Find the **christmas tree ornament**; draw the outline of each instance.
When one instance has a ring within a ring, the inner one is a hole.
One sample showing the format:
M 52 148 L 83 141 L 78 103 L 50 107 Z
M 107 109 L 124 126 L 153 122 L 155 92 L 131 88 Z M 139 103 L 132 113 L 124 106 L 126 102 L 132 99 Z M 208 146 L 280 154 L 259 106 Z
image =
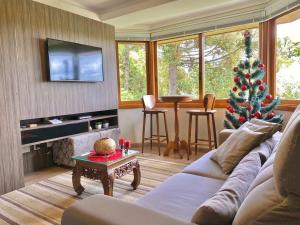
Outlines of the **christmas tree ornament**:
M 272 95 L 270 94 L 269 93 L 266 97 L 267 100 L 271 100 L 272 99 Z
M 241 88 L 242 91 L 246 91 L 248 87 L 246 86 L 248 85 L 242 85 Z
M 267 116 L 268 119 L 272 119 L 275 115 L 275 113 L 274 112 L 270 112 Z
M 260 118 L 261 117 L 261 113 L 262 112 L 258 111 L 254 114 L 256 116 L 254 117 Z
M 235 113 L 235 110 L 232 108 L 231 107 L 228 111 L 231 113 Z
M 229 97 L 229 106 L 225 112 L 226 120 L 225 118 L 224 125 L 226 129 L 237 129 L 245 122 L 250 120 L 256 117 L 256 118 L 276 123 L 282 123 L 283 119 L 283 115 L 274 113 L 274 108 L 278 105 L 280 101 L 279 97 L 273 98 L 268 92 L 268 87 L 263 80 L 265 73 L 265 65 L 258 60 L 260 59 L 253 59 L 252 54 L 253 53 L 252 46 L 252 37 L 251 32 L 247 31 L 244 34 L 245 51 L 246 59 L 238 62 L 238 66 L 233 68 L 235 85 L 230 92 Z M 264 103 L 268 99 L 267 104 Z
M 240 116 L 239 118 L 239 122 L 242 123 L 243 123 L 247 120 L 246 119 L 244 116 Z
M 234 80 L 234 82 L 239 83 L 240 81 L 240 77 L 235 77 Z
M 259 88 L 260 91 L 264 91 L 265 87 L 262 85 L 260 85 Z
M 260 85 L 264 82 L 261 80 L 257 80 L 254 82 L 258 85 Z

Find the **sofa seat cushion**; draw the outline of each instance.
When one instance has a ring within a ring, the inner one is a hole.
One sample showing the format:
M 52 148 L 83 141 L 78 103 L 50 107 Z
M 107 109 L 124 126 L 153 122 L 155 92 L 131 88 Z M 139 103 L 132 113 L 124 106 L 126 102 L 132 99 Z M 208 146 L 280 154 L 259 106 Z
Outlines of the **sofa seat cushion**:
M 200 158 L 184 168 L 182 172 L 185 173 L 203 176 L 216 179 L 226 180 L 229 177 L 222 170 L 222 169 L 219 164 L 209 158 L 217 151 L 216 149 L 207 153 Z
M 112 197 L 97 194 L 84 199 L 75 203 L 65 210 L 62 219 L 61 224 L 64 225 L 171 225 L 193 225 L 192 223 L 179 220 L 177 220 L 167 215 L 156 212 L 139 206 L 133 203 L 127 202 L 123 200 L 116 199 Z
M 153 190 L 137 201 L 137 204 L 143 207 L 169 215 L 175 218 L 187 221 L 191 221 L 193 215 L 197 208 L 205 201 L 213 196 L 219 189 L 223 185 L 224 181 L 219 179 L 215 179 L 183 173 L 179 173 L 169 178 Z

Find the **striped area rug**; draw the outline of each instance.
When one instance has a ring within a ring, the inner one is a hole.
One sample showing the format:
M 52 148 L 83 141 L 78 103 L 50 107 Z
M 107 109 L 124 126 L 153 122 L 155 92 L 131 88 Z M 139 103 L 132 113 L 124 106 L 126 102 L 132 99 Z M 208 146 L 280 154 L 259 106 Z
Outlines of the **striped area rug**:
M 44 225 L 53 224 L 58 225 L 61 221 L 61 217 L 65 209 L 75 202 L 92 195 L 97 194 L 103 194 L 102 184 L 98 181 L 82 178 L 82 184 L 85 188 L 85 191 L 79 196 L 77 196 L 72 187 L 72 172 L 71 171 L 59 175 L 6 194 L 1 196 L 0 197 L 0 224 L 20 224 L 29 225 L 46 224 Z M 114 185 L 114 197 L 128 201 L 133 202 L 144 195 L 170 176 L 181 171 L 187 164 L 183 162 L 175 162 L 165 161 L 143 157 L 138 157 L 141 167 L 142 176 L 141 183 L 137 190 L 133 191 L 132 190 L 130 185 L 133 179 L 133 175 L 131 174 L 125 176 L 120 179 L 116 179 Z

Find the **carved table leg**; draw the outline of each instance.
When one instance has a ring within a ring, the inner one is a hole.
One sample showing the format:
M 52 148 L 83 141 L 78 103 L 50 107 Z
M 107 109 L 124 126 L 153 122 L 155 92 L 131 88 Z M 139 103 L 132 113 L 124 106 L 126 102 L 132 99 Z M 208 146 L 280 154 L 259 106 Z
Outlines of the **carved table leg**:
M 83 169 L 81 165 L 80 165 L 77 161 L 76 164 L 73 170 L 72 179 L 73 187 L 76 193 L 79 195 L 84 191 L 84 187 L 81 184 L 82 169 Z
M 133 169 L 134 177 L 134 179 L 131 185 L 132 185 L 133 189 L 136 190 L 140 183 L 141 179 L 141 175 L 139 162 L 137 161 L 136 160 L 136 165 Z
M 103 187 L 104 191 L 104 195 L 113 196 L 113 190 L 114 176 L 113 174 L 103 173 L 103 177 L 102 175 L 100 179 L 101 180 Z

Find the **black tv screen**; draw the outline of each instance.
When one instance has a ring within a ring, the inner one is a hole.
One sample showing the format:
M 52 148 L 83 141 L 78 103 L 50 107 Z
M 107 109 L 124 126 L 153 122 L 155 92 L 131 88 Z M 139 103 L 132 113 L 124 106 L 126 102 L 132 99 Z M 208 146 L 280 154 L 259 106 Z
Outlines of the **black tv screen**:
M 102 49 L 97 47 L 90 46 L 69 42 L 58 40 L 51 39 L 47 39 L 48 58 L 48 62 L 49 76 L 50 81 L 71 81 L 94 82 L 98 82 L 103 81 L 103 64 Z

